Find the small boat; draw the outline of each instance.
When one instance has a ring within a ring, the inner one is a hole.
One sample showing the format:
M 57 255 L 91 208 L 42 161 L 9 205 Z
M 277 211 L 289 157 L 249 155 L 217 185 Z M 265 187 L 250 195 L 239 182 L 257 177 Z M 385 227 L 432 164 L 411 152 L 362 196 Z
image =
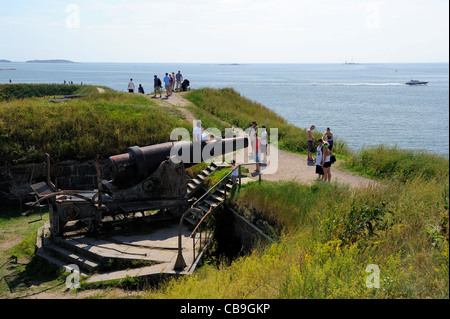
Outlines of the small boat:
M 427 82 L 415 80 L 409 80 L 411 81 L 404 83 L 407 85 L 423 85 L 429 83 Z

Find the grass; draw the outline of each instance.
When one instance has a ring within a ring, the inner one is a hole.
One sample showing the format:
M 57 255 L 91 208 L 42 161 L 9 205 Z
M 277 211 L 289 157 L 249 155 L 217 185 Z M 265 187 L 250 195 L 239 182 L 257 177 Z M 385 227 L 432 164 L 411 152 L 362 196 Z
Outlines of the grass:
M 37 215 L 33 215 L 26 217 L 18 216 L 16 209 L 11 208 L 7 210 L 3 209 L 0 215 L 0 248 L 0 279 L 0 298 L 7 298 L 11 296 L 11 293 L 18 293 L 22 295 L 32 294 L 35 290 L 30 287 L 34 286 L 39 290 L 45 289 L 39 285 L 43 285 L 47 291 L 62 285 L 61 274 L 56 267 L 51 267 L 47 264 L 37 259 L 34 254 L 35 250 L 37 231 L 44 223 L 48 218 L 48 213 L 43 214 L 43 220 L 38 222 L 28 223 L 37 219 Z
M 0 101 L 5 100 L 22 99 L 32 97 L 41 97 L 62 95 L 83 94 L 89 94 L 96 93 L 97 91 L 96 87 L 90 86 L 74 85 L 52 84 L 0 84 Z
M 365 148 L 359 152 L 355 153 L 348 157 L 344 164 L 350 170 L 370 178 L 376 178 L 381 179 L 385 178 L 406 181 L 412 178 L 421 177 L 426 179 L 437 178 L 448 179 L 448 159 L 441 156 L 423 151 L 409 150 L 404 150 L 397 147 L 391 147 L 381 144 L 381 145 Z
M 252 254 L 238 258 L 231 265 L 205 266 L 195 275 L 167 282 L 158 290 L 150 290 L 146 297 L 151 298 L 250 298 L 277 298 L 294 299 L 313 298 L 448 298 L 448 239 L 443 240 L 438 233 L 446 231 L 440 226 L 448 215 L 448 192 L 435 180 L 416 179 L 408 183 L 393 182 L 389 185 L 355 191 L 337 185 L 317 184 L 307 186 L 292 182 L 264 182 L 259 186 L 255 183 L 244 186 L 240 194 L 235 197 L 235 204 L 240 212 L 251 209 L 276 225 L 278 234 L 277 242 L 271 246 L 256 248 Z M 365 283 L 368 276 L 366 268 L 374 263 L 380 269 L 380 289 L 368 288 Z M 363 222 L 351 224 L 352 216 L 358 216 Z M 353 235 L 352 240 L 345 240 L 349 233 Z
M 49 153 L 55 161 L 94 159 L 97 153 L 102 157 L 123 153 L 129 146 L 136 145 L 142 146 L 160 143 L 168 141 L 172 129 L 176 127 L 190 128 L 180 114 L 173 111 L 168 112 L 157 107 L 154 102 L 142 96 L 113 92 L 109 92 L 101 95 L 96 94 L 62 103 L 53 104 L 44 98 L 30 98 L 5 102 L 0 102 L 0 165 L 10 165 L 35 162 L 40 162 L 45 153 Z
M 192 276 L 168 280 L 157 287 L 148 287 L 145 298 L 284 298 L 288 299 L 309 298 L 416 298 L 449 299 L 448 221 L 449 217 L 449 177 L 448 158 L 424 152 L 404 150 L 383 145 L 366 148 L 359 152 L 350 152 L 344 143 L 338 148 L 344 166 L 360 175 L 383 180 L 375 186 L 352 189 L 336 184 L 315 183 L 311 185 L 304 185 L 294 181 L 251 183 L 243 185 L 240 192 L 235 194 L 230 203 L 237 211 L 270 234 L 276 241 L 273 245 L 255 247 L 251 255 L 240 256 L 230 263 L 207 263 Z M 34 153 L 32 145 L 41 152 L 53 148 L 28 143 L 42 126 L 45 130 L 35 142 L 47 138 L 45 132 L 51 136 L 46 143 L 64 141 L 69 144 L 75 139 L 72 149 L 54 146 L 61 154 L 77 155 L 94 145 L 97 152 L 102 142 L 109 146 L 105 152 L 119 152 L 128 143 L 144 145 L 153 140 L 164 139 L 164 133 L 173 125 L 185 125 L 181 116 L 156 108 L 151 101 L 142 97 L 111 92 L 106 94 L 92 96 L 61 105 L 53 105 L 41 97 L 0 103 L 0 140 L 2 148 L 9 145 L 11 151 L 22 149 L 21 157 L 9 158 L 10 163 Z M 262 106 L 244 98 L 231 89 L 216 90 L 204 89 L 189 92 L 188 97 L 195 105 L 193 109 L 206 127 L 226 128 L 228 123 L 244 128 L 253 120 L 268 127 L 278 127 L 280 134 L 280 145 L 285 149 L 303 153 L 306 145 L 306 132 L 289 124 Z M 0 269 L 0 276 L 5 275 L 9 259 L 12 255 L 30 259 L 36 226 L 7 213 L 0 220 L 0 245 L 13 238 L 14 242 L 1 251 L 0 262 L 7 265 Z M 31 283 L 34 266 L 17 265 L 15 275 L 17 289 L 25 289 Z M 368 288 L 365 283 L 369 273 L 365 271 L 369 265 L 378 265 L 380 272 L 380 288 Z M 50 286 L 60 284 L 57 274 L 40 280 Z M 221 170 L 210 177 L 211 183 L 220 179 L 228 170 Z M 190 168 L 190 175 L 205 169 L 205 163 Z M 0 294 L 8 296 L 8 287 L 0 281 Z M 88 136 L 94 139 L 101 136 L 97 142 L 89 142 Z M 84 144 L 76 138 L 77 134 L 88 143 Z M 46 126 L 46 120 L 59 127 Z M 17 148 L 11 147 L 10 140 L 17 144 Z M 1 134 L 9 134 L 7 139 Z

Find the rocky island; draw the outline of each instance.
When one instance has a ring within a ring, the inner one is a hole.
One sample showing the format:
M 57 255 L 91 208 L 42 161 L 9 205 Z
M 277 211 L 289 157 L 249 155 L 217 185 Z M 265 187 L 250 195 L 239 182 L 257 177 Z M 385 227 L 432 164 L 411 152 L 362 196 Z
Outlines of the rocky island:
M 49 60 L 35 60 L 25 61 L 28 63 L 76 63 L 74 62 L 69 60 L 57 59 L 53 59 Z

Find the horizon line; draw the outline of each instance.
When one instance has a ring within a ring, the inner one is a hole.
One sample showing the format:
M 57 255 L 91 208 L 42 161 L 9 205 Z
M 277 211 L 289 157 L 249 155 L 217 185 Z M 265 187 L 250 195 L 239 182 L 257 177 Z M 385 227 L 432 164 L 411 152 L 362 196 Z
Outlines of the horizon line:
M 7 62 L 2 63 L 40 63 L 37 61 L 50 61 L 55 60 L 54 64 L 59 63 L 63 64 L 66 63 L 118 63 L 129 64 L 133 63 L 140 64 L 217 64 L 232 65 L 255 64 L 347 64 L 345 63 L 349 61 L 337 62 L 146 62 L 134 61 L 130 62 L 118 61 L 75 61 L 68 59 L 39 59 L 20 61 L 15 61 L 7 59 L 0 59 L 1 60 L 6 60 Z M 416 61 L 407 61 L 405 62 L 355 62 L 347 63 L 351 65 L 372 64 L 407 64 L 413 63 L 417 64 L 421 63 L 425 63 L 429 64 L 434 63 L 449 63 L 449 61 L 436 61 L 432 62 Z M 66 60 L 68 62 L 56 62 L 56 61 Z

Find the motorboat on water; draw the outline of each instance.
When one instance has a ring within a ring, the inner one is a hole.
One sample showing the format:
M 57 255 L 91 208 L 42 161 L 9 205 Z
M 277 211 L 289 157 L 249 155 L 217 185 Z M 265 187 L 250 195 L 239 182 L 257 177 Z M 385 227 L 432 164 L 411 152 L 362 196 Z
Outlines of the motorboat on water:
M 411 81 L 404 83 L 407 85 L 423 85 L 428 83 L 429 82 L 414 80 L 409 80 Z

